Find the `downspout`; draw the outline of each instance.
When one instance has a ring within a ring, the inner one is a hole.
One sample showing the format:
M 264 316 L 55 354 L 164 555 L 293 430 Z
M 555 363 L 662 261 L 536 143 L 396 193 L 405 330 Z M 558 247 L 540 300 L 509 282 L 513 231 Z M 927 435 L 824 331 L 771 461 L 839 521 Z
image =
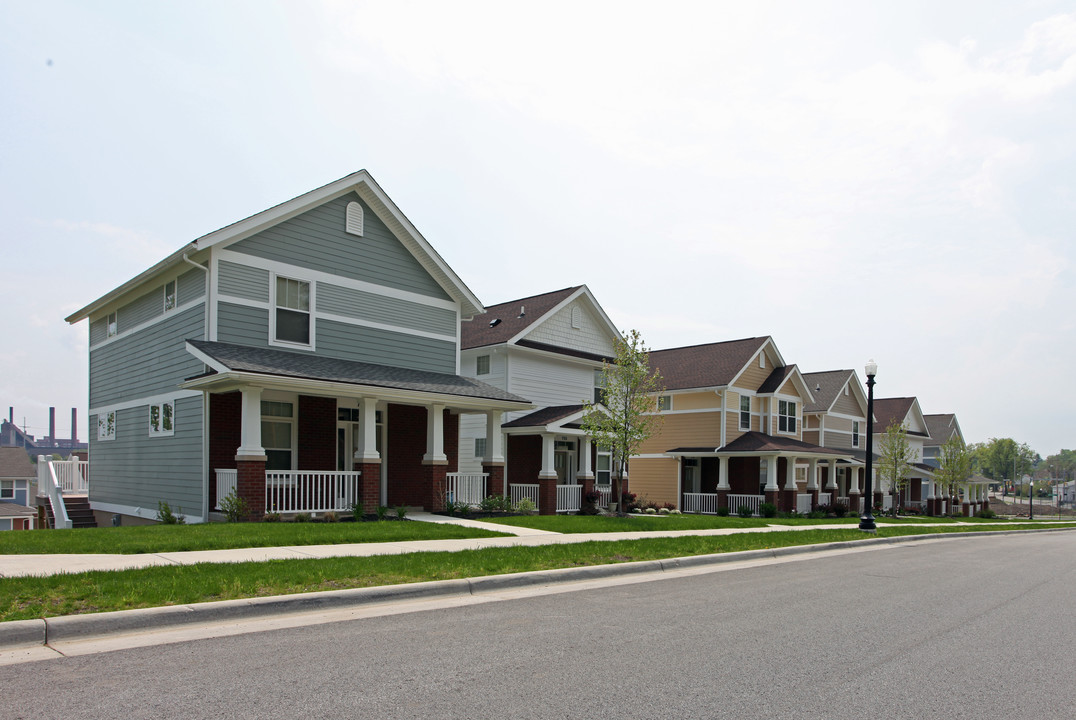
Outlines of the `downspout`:
M 208 489 L 209 477 L 209 470 L 208 466 L 209 460 L 208 435 L 209 421 L 209 394 L 207 390 L 202 390 L 203 402 L 202 450 L 203 464 L 202 501 L 203 512 L 201 518 L 203 522 L 209 522 L 209 493 Z M 203 271 L 206 279 L 205 292 L 205 311 L 203 329 L 203 340 L 209 340 L 210 304 L 210 272 L 209 268 L 192 261 L 185 252 L 182 256 L 183 261 Z
M 720 443 L 719 447 L 723 448 L 726 444 L 727 418 L 727 390 L 725 391 L 718 391 L 721 395 L 721 414 L 720 437 Z

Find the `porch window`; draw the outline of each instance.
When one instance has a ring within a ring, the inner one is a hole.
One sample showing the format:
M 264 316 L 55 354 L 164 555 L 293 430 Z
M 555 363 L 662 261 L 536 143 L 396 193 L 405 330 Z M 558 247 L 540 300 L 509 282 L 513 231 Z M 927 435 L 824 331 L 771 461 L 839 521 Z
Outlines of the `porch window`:
M 159 403 L 153 404 L 149 406 L 149 437 L 162 436 L 170 436 L 174 435 L 174 401 L 166 401 Z
M 165 312 L 172 310 L 176 307 L 176 281 L 174 280 L 164 284 L 164 303 L 163 307 Z
M 852 421 L 852 447 L 859 447 L 860 443 L 860 425 L 859 421 Z
M 488 375 L 490 372 L 490 356 L 488 355 L 477 356 L 476 363 L 476 375 Z
M 108 313 L 106 324 L 106 337 L 113 337 L 117 335 L 118 331 L 117 312 Z
M 658 397 L 657 406 L 658 411 L 670 411 L 672 408 L 672 397 L 669 395 L 663 395 Z
M 276 282 L 275 341 L 307 345 L 311 345 L 310 282 L 281 277 L 277 277 Z
M 116 435 L 116 411 L 103 412 L 98 414 L 98 440 L 103 441 L 114 440 Z
M 797 409 L 797 403 L 792 401 L 780 400 L 778 406 L 779 432 L 796 433 Z
M 262 401 L 261 406 L 262 421 L 261 426 L 262 445 L 265 450 L 267 458 L 266 465 L 266 470 L 292 470 L 292 435 L 294 412 L 294 405 L 290 402 Z
M 751 427 L 751 396 L 741 395 L 739 401 L 740 405 L 739 422 L 739 429 L 742 430 L 749 431 Z
M 596 484 L 607 485 L 611 485 L 611 453 L 606 449 L 598 448 L 596 454 L 595 460 L 596 480 Z
M 765 495 L 765 489 L 767 484 L 768 466 L 768 459 L 761 459 L 759 467 L 759 495 Z

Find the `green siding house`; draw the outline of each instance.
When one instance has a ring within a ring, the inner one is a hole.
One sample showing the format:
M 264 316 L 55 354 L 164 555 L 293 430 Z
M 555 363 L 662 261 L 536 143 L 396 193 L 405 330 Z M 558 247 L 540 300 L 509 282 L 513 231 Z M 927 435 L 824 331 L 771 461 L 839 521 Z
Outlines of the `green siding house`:
M 499 426 L 503 413 L 533 408 L 526 399 L 459 374 L 459 322 L 484 312 L 480 302 L 368 174 L 360 171 L 190 242 L 153 267 L 66 318 L 69 324 L 89 320 L 90 503 L 102 524 L 116 515 L 152 520 L 161 500 L 193 521 L 207 521 L 222 499 L 233 492 L 246 500 L 252 518 L 267 512 L 322 512 L 349 508 L 353 502 L 439 509 L 459 484 L 481 482 L 504 466 L 501 448 L 491 448 L 485 473 L 458 473 L 458 415 L 480 413 Z

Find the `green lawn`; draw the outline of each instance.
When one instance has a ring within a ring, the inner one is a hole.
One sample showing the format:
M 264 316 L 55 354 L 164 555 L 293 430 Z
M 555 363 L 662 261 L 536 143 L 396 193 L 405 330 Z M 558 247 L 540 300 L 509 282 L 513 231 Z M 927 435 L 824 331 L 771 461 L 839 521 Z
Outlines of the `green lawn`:
M 530 547 L 491 548 L 473 551 L 425 553 L 359 558 L 340 558 L 158 567 L 116 572 L 98 571 L 66 575 L 0 579 L 0 620 L 12 620 L 317 591 L 471 577 L 558 568 L 584 566 L 852 540 L 865 537 L 849 530 L 811 530 L 701 537 L 697 536 Z M 989 530 L 991 526 L 938 528 L 912 526 L 880 529 L 876 537 Z
M 607 517 L 603 516 L 560 515 L 554 516 L 516 516 L 488 520 L 494 523 L 567 533 L 632 532 L 652 530 L 687 530 L 766 527 L 771 525 L 804 526 L 827 524 L 841 524 L 858 525 L 859 517 L 819 519 L 797 518 L 746 518 L 691 514 L 685 515 Z M 904 518 L 876 518 L 881 523 L 913 524 L 931 522 L 953 523 L 958 520 L 949 518 L 908 517 Z M 997 523 L 1006 521 L 961 518 L 983 523 Z
M 411 521 L 385 521 L 356 523 L 212 523 L 193 525 L 159 525 L 58 530 L 44 530 L 0 533 L 0 554 L 50 554 L 65 553 L 88 554 L 104 553 L 127 554 L 260 547 L 467 538 L 495 537 L 506 534 L 451 525 Z

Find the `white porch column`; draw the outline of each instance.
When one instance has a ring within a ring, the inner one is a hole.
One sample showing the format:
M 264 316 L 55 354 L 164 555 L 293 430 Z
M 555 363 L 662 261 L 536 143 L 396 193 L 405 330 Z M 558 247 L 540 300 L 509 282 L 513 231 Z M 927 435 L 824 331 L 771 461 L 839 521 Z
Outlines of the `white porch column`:
M 935 482 L 932 480 L 927 480 L 926 483 L 927 491 L 926 500 L 931 500 L 935 499 Z
M 262 387 L 244 387 L 240 390 L 242 395 L 241 434 L 241 446 L 237 449 L 236 460 L 266 460 L 266 455 L 261 443 L 261 399 Z
M 554 435 L 547 433 L 542 433 L 542 466 L 539 474 L 539 478 L 556 478 L 554 454 Z
M 784 489 L 787 491 L 794 491 L 797 489 L 795 475 L 796 475 L 795 468 L 796 458 L 792 457 L 788 457 L 786 460 L 786 472 L 785 485 Z
M 837 463 L 836 459 L 831 459 L 827 461 L 828 470 L 827 475 L 827 482 L 825 486 L 826 490 L 834 493 L 838 490 L 836 473 L 837 467 Z M 833 501 L 836 502 L 836 495 L 834 495 Z
M 765 492 L 775 492 L 779 491 L 777 476 L 777 465 L 778 455 L 767 456 L 767 480 L 765 488 Z
M 849 466 L 849 478 L 850 476 L 849 491 L 850 494 L 862 494 L 862 489 L 860 483 L 860 473 L 858 472 L 859 468 L 853 466 Z
M 501 427 L 503 416 L 503 412 L 498 410 L 491 410 L 486 412 L 486 453 L 483 459 L 484 463 L 489 464 L 498 463 L 503 464 L 505 461 L 503 449 L 503 439 Z
M 722 491 L 729 491 L 730 489 L 728 466 L 728 456 L 721 456 L 718 458 L 719 464 L 719 474 L 717 490 Z
M 577 478 L 581 480 L 594 478 L 592 466 L 591 441 L 590 437 L 584 436 L 579 440 L 581 459 L 581 467 L 577 474 Z
M 447 457 L 444 452 L 444 439 L 443 412 L 446 406 L 439 404 L 427 405 L 427 451 L 422 459 L 422 463 L 437 465 L 447 464 Z
M 817 476 L 817 464 L 818 462 L 816 458 L 809 459 L 808 478 L 806 487 L 807 491 L 814 491 L 818 489 Z
M 381 459 L 376 447 L 376 409 L 377 401 L 373 398 L 359 398 L 358 403 L 360 422 L 359 435 L 354 460 L 363 463 L 380 463 Z

